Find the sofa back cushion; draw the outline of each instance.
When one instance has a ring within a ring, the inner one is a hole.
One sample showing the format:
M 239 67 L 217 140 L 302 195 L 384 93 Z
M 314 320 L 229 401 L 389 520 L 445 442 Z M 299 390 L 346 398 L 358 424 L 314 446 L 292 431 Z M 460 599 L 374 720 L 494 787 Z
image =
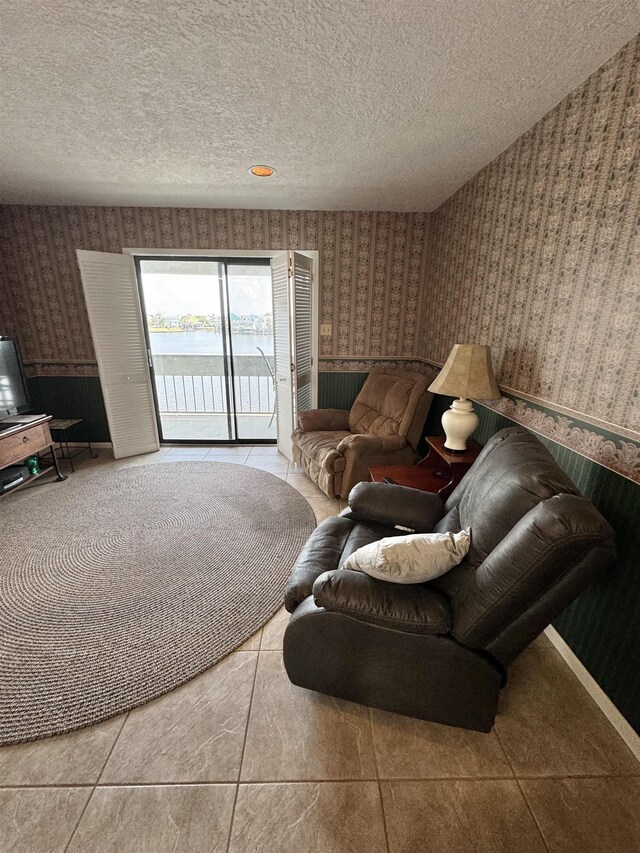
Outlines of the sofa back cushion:
M 614 533 L 610 526 L 590 502 L 579 495 L 577 489 L 537 438 L 522 428 L 515 427 L 501 430 L 488 441 L 473 466 L 446 502 L 444 516 L 435 527 L 436 531 L 471 529 L 471 547 L 464 562 L 430 584 L 450 598 L 453 614 L 452 635 L 465 645 L 488 650 L 504 663 L 508 662 L 538 634 L 587 584 L 597 569 L 604 567 L 615 558 Z
M 460 588 L 451 601 L 453 613 L 452 635 L 465 645 L 488 650 L 504 663 L 508 663 L 540 633 L 582 590 L 597 572 L 611 564 L 616 554 L 614 532 L 606 520 L 587 499 L 576 495 L 560 494 L 538 503 L 518 521 L 477 570 L 463 574 Z
M 579 495 L 575 486 L 559 467 L 551 455 L 536 437 L 522 428 L 508 428 L 497 433 L 484 448 L 469 472 L 449 498 L 445 506 L 446 514 L 435 529 L 443 532 L 447 524 L 455 523 L 457 529 L 472 528 L 472 545 L 465 563 L 473 568 L 478 568 L 522 518 L 537 504 L 558 494 Z
M 428 392 L 428 383 L 425 377 L 417 373 L 385 371 L 384 369 L 378 369 L 371 372 L 352 407 L 349 416 L 349 428 L 352 433 L 379 436 L 398 435 L 407 437 L 410 444 L 418 443 L 412 428 L 419 408 Z M 418 434 L 424 424 L 419 424 L 417 428 Z

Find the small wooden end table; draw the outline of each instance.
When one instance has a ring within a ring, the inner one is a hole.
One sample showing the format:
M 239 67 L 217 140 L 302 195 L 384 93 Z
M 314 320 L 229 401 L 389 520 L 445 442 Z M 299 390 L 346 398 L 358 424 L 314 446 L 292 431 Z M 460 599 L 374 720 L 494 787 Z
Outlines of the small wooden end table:
M 53 439 L 58 443 L 62 460 L 68 461 L 72 472 L 75 472 L 73 458 L 85 452 L 89 452 L 91 458 L 97 458 L 98 454 L 94 450 L 91 445 L 91 441 L 86 441 L 86 447 L 82 447 L 72 454 L 69 445 L 69 431 L 81 423 L 83 423 L 83 419 L 63 419 L 53 418 L 50 422 L 49 426 Z
M 415 465 L 385 466 L 374 466 L 369 469 L 371 482 L 383 482 L 390 480 L 399 485 L 439 494 L 445 500 L 455 488 L 474 462 L 482 448 L 475 442 L 470 439 L 467 444 L 467 450 L 463 452 L 452 452 L 444 447 L 445 436 L 433 436 L 426 439 L 429 449 L 427 455 Z

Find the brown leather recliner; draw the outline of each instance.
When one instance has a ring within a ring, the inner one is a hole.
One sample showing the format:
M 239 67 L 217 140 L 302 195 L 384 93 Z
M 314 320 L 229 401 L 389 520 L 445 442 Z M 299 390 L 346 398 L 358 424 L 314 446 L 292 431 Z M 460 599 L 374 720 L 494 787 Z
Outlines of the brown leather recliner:
M 290 680 L 297 685 L 390 711 L 470 729 L 490 731 L 495 717 L 499 693 L 511 661 L 616 557 L 614 530 L 587 499 L 583 498 L 538 439 L 522 428 L 506 428 L 491 438 L 466 476 L 443 505 L 438 495 L 381 483 L 361 483 L 350 493 L 348 510 L 323 522 L 308 541 L 295 566 L 285 593 L 285 605 L 292 615 L 284 636 L 284 661 Z M 340 568 L 349 555 L 364 544 L 401 533 L 394 525 L 402 525 L 418 532 L 472 530 L 472 548 L 459 566 L 432 582 L 415 585 L 393 584 Z
M 428 390 L 429 381 L 421 374 L 378 368 L 371 372 L 350 410 L 318 409 L 298 413 L 299 428 L 292 433 L 294 460 L 329 497 L 346 497 L 355 484 L 369 479 L 368 468 L 373 465 L 393 465 L 412 464 L 417 458 L 416 450 L 433 396 Z

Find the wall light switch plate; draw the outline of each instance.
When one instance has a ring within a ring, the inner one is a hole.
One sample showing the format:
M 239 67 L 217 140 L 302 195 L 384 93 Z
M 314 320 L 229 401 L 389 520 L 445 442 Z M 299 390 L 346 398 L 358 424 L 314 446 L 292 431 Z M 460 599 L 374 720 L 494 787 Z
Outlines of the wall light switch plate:
M 321 324 L 320 327 L 320 335 L 323 336 L 331 336 L 332 332 L 332 328 L 331 324 Z

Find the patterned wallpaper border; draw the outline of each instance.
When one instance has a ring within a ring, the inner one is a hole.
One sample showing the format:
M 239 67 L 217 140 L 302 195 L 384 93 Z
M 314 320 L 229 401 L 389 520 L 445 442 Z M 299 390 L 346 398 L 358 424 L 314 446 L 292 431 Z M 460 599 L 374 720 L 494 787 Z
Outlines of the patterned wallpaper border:
M 384 363 L 397 367 L 411 370 L 435 377 L 444 365 L 420 356 L 416 358 L 399 356 L 395 358 L 379 358 L 375 357 L 361 358 L 336 356 L 332 358 L 320 357 L 319 362 L 319 369 L 330 372 L 358 372 L 369 371 L 379 364 Z M 521 390 L 508 387 L 501 382 L 499 386 L 503 395 L 509 396 L 527 401 L 543 410 L 563 415 L 571 419 L 615 436 L 628 438 L 636 442 L 640 442 L 640 433 L 615 424 L 610 424 L 550 401 L 538 398 Z
M 319 371 L 324 372 L 368 372 L 376 367 L 385 366 L 394 369 L 401 369 L 413 371 L 435 377 L 440 368 L 423 359 L 413 359 L 408 357 L 390 358 L 345 358 L 338 357 L 331 359 L 319 358 Z
M 504 416 L 633 481 L 640 484 L 640 442 L 588 423 L 519 397 L 514 393 L 506 393 L 503 389 L 503 397 L 498 401 L 481 401 L 481 405 Z M 368 372 L 375 367 L 384 365 L 396 369 L 413 370 L 433 379 L 441 367 L 425 360 L 380 358 L 338 358 L 319 360 L 319 370 L 324 373 Z M 97 363 L 90 361 L 66 362 L 41 361 L 25 363 L 25 370 L 28 377 L 98 377 Z
M 24 362 L 24 368 L 27 378 L 40 377 L 99 377 L 99 372 L 97 362 L 92 360 L 80 360 L 72 362 L 66 362 L 54 360 L 44 360 L 40 361 L 28 361 Z
M 640 485 L 640 442 L 627 439 L 613 432 L 565 415 L 503 391 L 503 397 L 498 401 L 478 401 L 479 404 L 571 450 Z M 321 372 L 365 372 L 383 364 L 413 370 L 434 378 L 441 367 L 430 362 L 419 360 L 341 359 L 321 359 L 319 365 Z
M 509 395 L 505 395 L 498 401 L 479 401 L 481 405 L 571 450 L 640 485 L 640 443 L 625 439 L 608 432 L 600 431 L 588 424 L 579 422 L 556 412 L 538 407 L 528 401 Z

